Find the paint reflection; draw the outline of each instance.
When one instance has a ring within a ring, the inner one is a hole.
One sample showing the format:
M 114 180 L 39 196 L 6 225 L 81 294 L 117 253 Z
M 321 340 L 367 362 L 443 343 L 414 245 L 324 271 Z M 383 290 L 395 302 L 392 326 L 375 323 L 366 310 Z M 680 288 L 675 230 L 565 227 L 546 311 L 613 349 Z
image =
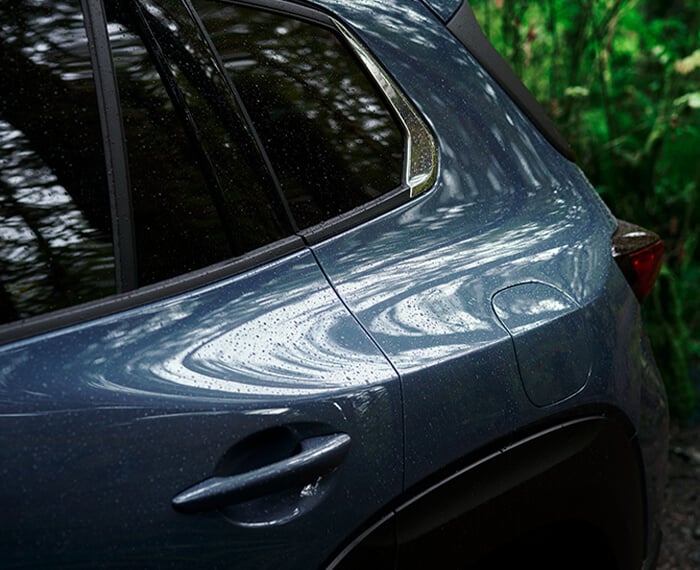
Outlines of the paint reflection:
M 198 318 L 198 326 L 187 336 L 174 335 L 166 347 L 161 343 L 156 355 L 151 350 L 138 355 L 129 362 L 129 368 L 157 383 L 165 382 L 193 388 L 239 394 L 243 396 L 268 395 L 282 396 L 303 395 L 367 384 L 386 379 L 387 367 L 369 342 L 356 327 L 348 326 L 349 317 L 328 288 L 322 285 L 320 273 L 309 263 L 304 263 L 266 283 L 244 283 L 239 297 L 215 310 Z M 214 289 L 201 302 L 209 307 L 218 293 Z
M 347 8 L 340 0 L 332 3 L 387 66 L 408 95 L 431 122 L 440 146 L 440 175 L 434 191 L 384 218 L 381 223 L 372 224 L 316 249 L 320 260 L 340 293 L 400 369 L 410 369 L 452 358 L 503 338 L 504 332 L 491 308 L 492 294 L 518 282 L 544 280 L 582 302 L 596 290 L 603 278 L 599 252 L 608 252 L 608 221 L 599 218 L 599 207 L 588 194 L 588 185 L 578 169 L 556 154 L 496 83 L 442 27 L 425 21 L 425 9 L 419 4 L 404 8 L 410 13 L 401 33 L 386 41 L 382 29 L 391 22 L 379 22 L 359 15 L 370 8 L 360 1 Z M 433 65 L 421 65 L 422 74 L 416 74 L 414 57 Z
M 104 319 L 100 324 L 78 326 L 69 336 L 54 332 L 43 344 L 45 358 L 30 360 L 22 356 L 36 349 L 29 340 L 3 356 L 4 367 L 0 385 L 5 394 L 22 393 L 30 400 L 37 401 L 31 394 L 39 391 L 50 394 L 60 390 L 62 399 L 83 401 L 87 388 L 95 405 L 102 400 L 113 402 L 121 396 L 129 400 L 150 397 L 207 401 L 241 399 L 301 397 L 325 393 L 339 393 L 351 388 L 376 385 L 394 377 L 392 369 L 332 293 L 309 254 L 305 253 L 229 281 L 206 288 L 185 300 L 171 300 Z M 46 371 L 49 359 L 55 369 L 75 370 L 76 377 L 69 383 Z M 70 347 L 64 340 L 72 338 Z
M 303 290 L 303 297 L 294 302 L 275 307 L 250 320 L 238 323 L 204 342 L 196 348 L 188 347 L 156 365 L 148 365 L 148 374 L 174 383 L 199 388 L 243 394 L 262 395 L 303 395 L 371 382 L 375 372 L 369 354 L 354 352 L 347 346 L 340 325 L 343 316 L 329 290 Z M 229 307 L 226 312 L 236 309 Z
M 400 368 L 410 369 L 452 358 L 503 337 L 503 331 L 491 311 L 490 300 L 495 291 L 519 282 L 545 278 L 577 298 L 585 298 L 598 284 L 599 258 L 591 251 L 600 251 L 601 240 L 609 239 L 605 232 L 592 231 L 593 217 L 590 206 L 575 187 L 583 181 L 575 172 L 562 173 L 555 162 L 553 167 L 540 158 L 542 143 L 535 138 L 514 136 L 512 127 L 502 125 L 508 119 L 495 120 L 476 115 L 463 118 L 450 128 L 466 141 L 480 139 L 483 134 L 489 144 L 444 158 L 439 186 L 421 202 L 410 204 L 379 227 L 367 227 L 357 234 L 318 248 L 321 262 L 341 294 Z M 503 143 L 506 130 L 512 139 L 508 150 Z M 522 123 L 523 119 L 513 114 L 510 119 Z
M 497 293 L 493 300 L 493 307 L 498 317 L 512 335 L 518 335 L 536 329 L 545 323 L 555 320 L 578 309 L 578 305 L 555 289 L 540 283 L 527 283 L 506 289 Z M 562 339 L 554 338 L 555 342 Z

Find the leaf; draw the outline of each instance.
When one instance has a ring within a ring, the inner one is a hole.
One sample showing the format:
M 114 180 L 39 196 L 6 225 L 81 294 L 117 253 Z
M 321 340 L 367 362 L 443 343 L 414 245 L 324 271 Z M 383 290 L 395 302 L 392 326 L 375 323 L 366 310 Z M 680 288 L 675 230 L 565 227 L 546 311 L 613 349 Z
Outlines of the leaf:
M 588 88 L 581 86 L 571 86 L 566 88 L 564 92 L 564 96 L 572 98 L 584 98 L 589 96 L 590 92 Z
M 688 107 L 692 109 L 700 109 L 700 92 L 691 92 L 684 95 L 674 100 L 673 105 L 679 107 Z
M 675 62 L 674 67 L 675 71 L 683 75 L 688 75 L 696 69 L 700 68 L 700 50 L 696 50 L 693 54 Z

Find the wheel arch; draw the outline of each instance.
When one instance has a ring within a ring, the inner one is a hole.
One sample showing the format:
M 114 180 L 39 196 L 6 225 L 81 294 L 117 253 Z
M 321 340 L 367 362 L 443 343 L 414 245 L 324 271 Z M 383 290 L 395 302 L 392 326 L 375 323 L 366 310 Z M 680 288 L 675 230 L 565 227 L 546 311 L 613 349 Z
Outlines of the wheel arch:
M 473 454 L 408 490 L 388 513 L 361 533 L 332 560 L 330 568 L 356 568 L 381 559 L 397 568 L 426 567 L 451 567 L 457 559 L 463 568 L 491 568 L 525 560 L 536 560 L 540 567 L 586 567 L 613 568 L 619 569 L 640 568 L 645 556 L 646 503 L 642 461 L 633 426 L 619 411 L 607 408 L 603 410 L 577 410 L 578 415 L 556 418 L 547 425 L 534 425 Z

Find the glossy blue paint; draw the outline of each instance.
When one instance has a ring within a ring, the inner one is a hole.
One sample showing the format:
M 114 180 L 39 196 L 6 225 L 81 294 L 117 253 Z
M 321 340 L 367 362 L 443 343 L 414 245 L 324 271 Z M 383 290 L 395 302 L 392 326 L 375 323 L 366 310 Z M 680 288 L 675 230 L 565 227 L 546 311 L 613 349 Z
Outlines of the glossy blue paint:
M 427 6 L 433 9 L 444 22 L 447 22 L 456 11 L 462 3 L 462 0 L 423 0 Z
M 572 300 L 554 288 L 538 283 L 523 283 L 498 292 L 493 298 L 493 307 L 499 319 L 512 337 L 521 377 L 526 393 L 533 404 L 537 406 L 551 405 L 573 395 L 585 385 L 589 377 L 594 371 L 594 355 L 601 348 L 596 341 L 599 335 L 593 335 L 587 324 L 584 311 Z
M 617 223 L 578 169 L 550 146 L 470 55 L 419 2 L 404 6 L 399 34 L 397 14 L 392 7 L 367 0 L 350 5 L 334 0 L 327 2 L 351 25 L 430 122 L 438 144 L 440 168 L 436 186 L 425 195 L 399 209 L 313 248 L 320 263 L 341 297 L 388 356 L 402 377 L 406 436 L 406 486 L 427 478 L 437 465 L 445 465 L 486 444 L 496 433 L 506 433 L 549 414 L 533 404 L 523 390 L 510 337 L 492 310 L 492 298 L 501 290 L 523 283 L 538 282 L 554 288 L 584 310 L 588 338 L 595 337 L 596 370 L 584 370 L 589 389 L 568 400 L 562 411 L 605 397 L 634 418 L 639 414 L 639 366 L 620 365 L 630 348 L 613 330 L 633 323 L 611 319 L 611 314 L 630 304 L 629 290 L 610 257 L 610 237 Z M 535 396 L 539 404 L 555 402 L 573 391 L 556 385 L 557 370 L 550 368 L 546 388 Z M 639 331 L 638 319 L 629 331 Z
M 290 567 L 318 567 L 344 537 L 402 489 L 402 435 L 399 386 L 394 371 L 340 303 L 306 251 L 198 291 L 107 318 L 0 348 L 0 502 L 3 506 L 0 533 L 1 564 L 76 565 L 93 563 L 95 552 L 120 567 L 142 567 L 146 559 L 152 565 L 220 567 L 235 559 L 237 568 L 261 568 L 266 561 L 284 558 Z M 177 514 L 170 503 L 177 493 L 227 467 L 226 461 L 237 460 L 244 471 L 255 453 L 242 447 L 248 437 L 264 435 L 255 449 L 262 453 L 280 446 L 277 440 L 298 440 L 339 432 L 351 437 L 347 455 L 335 472 L 263 498 L 235 504 L 206 516 Z M 20 546 L 31 537 L 34 548 Z

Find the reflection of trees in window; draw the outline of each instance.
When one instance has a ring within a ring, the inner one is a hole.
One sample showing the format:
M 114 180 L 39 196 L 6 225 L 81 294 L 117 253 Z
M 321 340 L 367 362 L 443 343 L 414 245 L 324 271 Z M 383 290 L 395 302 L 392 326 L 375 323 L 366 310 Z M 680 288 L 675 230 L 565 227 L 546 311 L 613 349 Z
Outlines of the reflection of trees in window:
M 195 4 L 249 112 L 280 179 L 280 183 L 299 226 L 307 227 L 349 210 L 399 186 L 401 181 L 403 144 L 401 135 L 377 90 L 363 73 L 354 59 L 333 33 L 318 26 L 272 13 L 203 0 L 196 0 Z
M 151 283 L 239 255 L 287 236 L 291 232 L 270 178 L 250 134 L 246 130 L 224 76 L 215 66 L 209 47 L 181 2 L 116 1 L 109 29 L 122 106 L 131 178 L 139 265 L 139 284 Z
M 208 188 L 196 159 L 197 153 L 191 146 L 181 127 L 170 99 L 150 58 L 139 37 L 120 23 L 112 22 L 109 27 L 114 63 L 119 86 L 129 163 L 136 235 L 139 283 L 143 285 L 181 274 L 230 257 L 233 251 L 208 194 Z
M 13 1 L 0 6 L 0 73 L 5 80 L 0 82 L 0 322 L 7 322 L 109 295 L 115 291 L 109 202 L 104 179 L 104 163 L 93 79 L 81 14 L 77 3 Z

